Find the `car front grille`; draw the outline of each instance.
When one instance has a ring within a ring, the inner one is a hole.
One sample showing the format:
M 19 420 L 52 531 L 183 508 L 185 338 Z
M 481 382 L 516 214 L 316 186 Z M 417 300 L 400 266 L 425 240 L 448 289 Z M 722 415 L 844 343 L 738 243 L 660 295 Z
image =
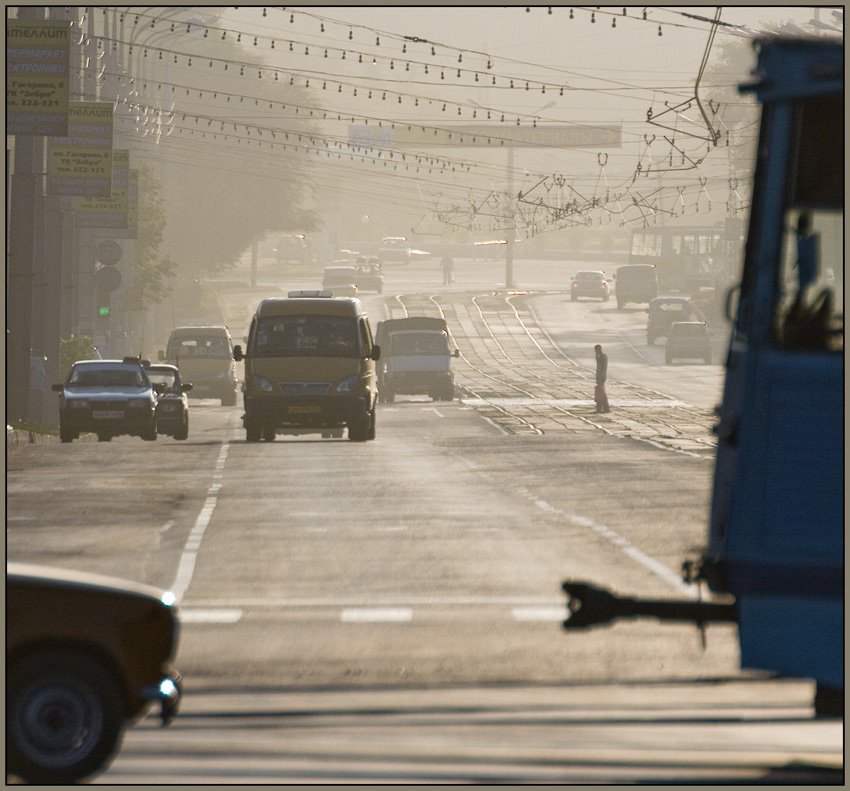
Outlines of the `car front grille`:
M 280 382 L 279 387 L 282 394 L 286 396 L 322 396 L 327 394 L 330 388 L 330 383 L 324 382 Z
M 129 405 L 127 400 L 94 400 L 90 402 L 91 408 L 95 410 L 121 410 L 127 408 Z

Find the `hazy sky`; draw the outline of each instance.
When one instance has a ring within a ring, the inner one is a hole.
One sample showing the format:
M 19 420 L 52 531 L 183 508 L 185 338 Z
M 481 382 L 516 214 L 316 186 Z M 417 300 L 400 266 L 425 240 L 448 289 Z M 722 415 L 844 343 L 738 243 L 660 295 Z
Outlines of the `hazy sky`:
M 788 22 L 803 26 L 817 16 L 824 22 L 834 22 L 830 9 L 799 6 L 723 7 L 710 52 L 706 55 L 716 8 L 707 6 L 497 7 L 262 7 L 216 8 L 216 26 L 243 33 L 242 45 L 312 94 L 325 116 L 315 119 L 330 147 L 348 139 L 354 125 L 417 125 L 446 129 L 459 124 L 477 124 L 503 132 L 521 125 L 617 125 L 622 127 L 622 146 L 571 148 L 516 148 L 512 190 L 535 190 L 549 202 L 575 198 L 571 189 L 551 192 L 561 175 L 589 201 L 632 189 L 636 174 L 653 173 L 652 189 L 665 188 L 664 200 L 718 208 L 734 197 L 732 175 L 748 173 L 745 161 L 757 131 L 757 110 L 751 97 L 739 97 L 734 87 L 747 80 L 754 61 L 749 35 Z M 441 156 L 453 162 L 416 181 L 397 179 L 402 199 L 437 211 L 480 200 L 489 191 L 506 190 L 505 149 L 417 145 L 406 149 L 410 155 Z M 716 128 L 726 130 L 731 107 L 749 104 L 751 118 L 737 117 L 733 146 L 714 146 L 697 106 L 683 106 L 695 96 L 695 83 L 704 59 L 709 71 L 729 44 L 741 45 L 748 57 L 735 73 L 705 76 L 698 94 Z M 311 172 L 316 182 L 364 196 L 387 171 L 367 160 L 336 163 L 319 155 Z M 268 110 L 228 109 L 229 118 L 269 123 Z M 657 116 L 673 106 L 680 112 L 666 116 L 673 129 L 658 126 Z M 398 200 L 391 185 L 381 188 L 389 204 Z M 727 87 L 722 104 L 717 82 Z M 286 112 L 273 122 L 287 123 Z

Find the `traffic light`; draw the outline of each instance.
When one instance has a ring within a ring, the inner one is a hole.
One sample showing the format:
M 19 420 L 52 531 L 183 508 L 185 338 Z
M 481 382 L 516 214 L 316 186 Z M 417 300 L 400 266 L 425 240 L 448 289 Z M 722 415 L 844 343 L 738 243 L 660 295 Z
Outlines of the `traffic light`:
M 107 292 L 99 288 L 96 293 L 96 305 L 98 318 L 101 322 L 108 320 L 111 314 L 111 292 Z

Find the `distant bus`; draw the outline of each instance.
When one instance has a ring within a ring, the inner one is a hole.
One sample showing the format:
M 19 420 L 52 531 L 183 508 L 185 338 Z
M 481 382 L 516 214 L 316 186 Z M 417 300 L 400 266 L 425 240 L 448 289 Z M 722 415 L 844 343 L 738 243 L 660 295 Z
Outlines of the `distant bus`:
M 723 288 L 735 280 L 739 268 L 744 242 L 744 221 L 736 218 L 729 218 L 725 222 L 712 226 L 659 226 L 633 230 L 629 256 L 629 264 L 655 264 L 660 287 L 666 291 L 678 291 L 693 293 L 706 288 Z

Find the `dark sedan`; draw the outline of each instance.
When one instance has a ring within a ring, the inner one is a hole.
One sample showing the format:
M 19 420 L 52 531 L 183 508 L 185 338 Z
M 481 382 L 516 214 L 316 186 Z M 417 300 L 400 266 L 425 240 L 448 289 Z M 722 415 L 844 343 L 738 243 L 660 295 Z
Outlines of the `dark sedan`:
M 67 784 L 89 777 L 107 765 L 119 748 L 126 726 L 143 715 L 152 702 L 158 702 L 164 725 L 174 717 L 181 697 L 180 675 L 170 666 L 178 645 L 178 621 L 172 595 L 146 585 L 96 575 L 14 563 L 7 564 L 6 594 L 7 622 L 6 752 L 8 774 L 33 784 Z

